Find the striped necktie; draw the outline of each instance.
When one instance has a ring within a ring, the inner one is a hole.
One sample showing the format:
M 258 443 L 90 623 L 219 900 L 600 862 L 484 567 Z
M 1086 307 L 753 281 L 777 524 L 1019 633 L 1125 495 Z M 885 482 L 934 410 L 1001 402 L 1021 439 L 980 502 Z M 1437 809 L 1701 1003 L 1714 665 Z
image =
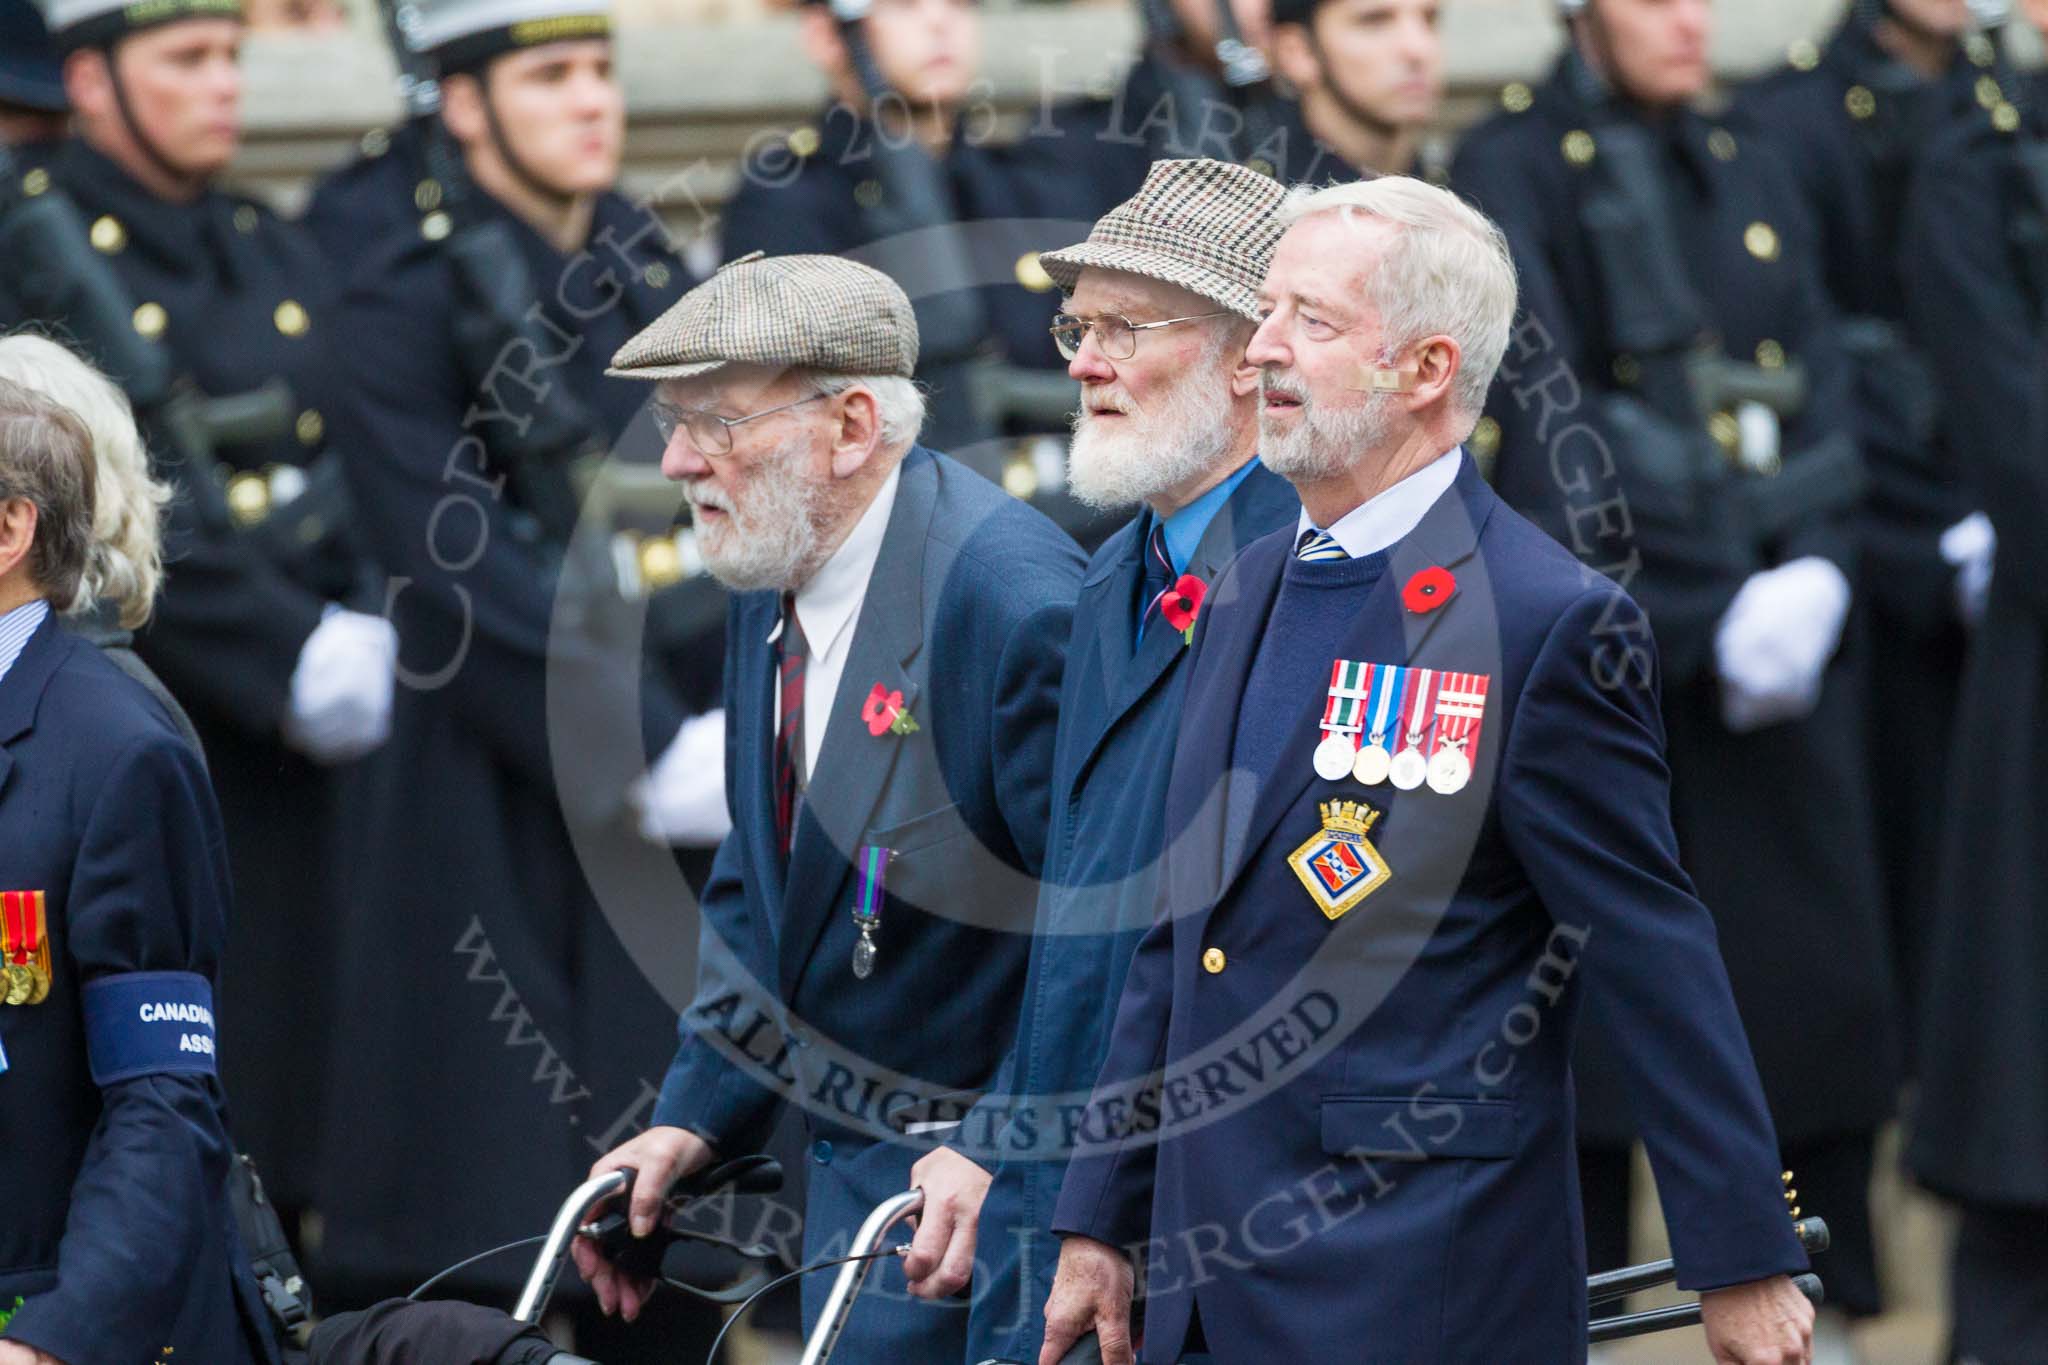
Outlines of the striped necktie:
M 783 629 L 777 643 L 779 683 L 779 724 L 775 749 L 775 807 L 781 855 L 788 858 L 800 796 L 803 747 L 804 676 L 807 659 L 807 644 L 794 608 L 793 594 L 783 595 Z
M 1329 532 L 1311 528 L 1302 532 L 1297 548 L 1297 557 L 1304 561 L 1316 562 L 1344 560 L 1350 557 L 1343 548 Z

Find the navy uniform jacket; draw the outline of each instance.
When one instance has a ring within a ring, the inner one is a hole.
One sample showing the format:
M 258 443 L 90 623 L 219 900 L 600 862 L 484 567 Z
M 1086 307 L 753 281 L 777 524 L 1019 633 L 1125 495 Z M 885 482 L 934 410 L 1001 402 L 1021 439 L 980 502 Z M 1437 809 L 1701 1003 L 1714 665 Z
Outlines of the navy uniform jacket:
M 1615 673 L 1614 617 L 1625 596 L 1499 502 L 1469 459 L 1359 604 L 1339 658 L 1489 673 L 1487 713 L 1471 783 L 1456 795 L 1318 779 L 1311 766 L 1325 696 L 1302 696 L 1274 777 L 1246 803 L 1222 797 L 1246 681 L 1294 541 L 1291 528 L 1253 544 L 1215 586 L 1195 643 L 1167 804 L 1168 844 L 1159 919 L 1131 963 L 1104 1079 L 1167 1073 L 1130 1106 L 1105 1093 L 1065 1184 L 1052 1227 L 1125 1246 L 1151 1236 L 1143 1362 L 1176 1362 L 1195 1306 L 1217 1359 L 1394 1362 L 1584 1359 L 1586 1306 L 1570 1083 L 1571 1041 L 1582 990 L 1601 995 L 1626 1059 L 1685 1287 L 1726 1286 L 1804 1266 L 1781 1195 L 1775 1138 L 1706 914 L 1677 858 L 1655 681 Z M 1318 803 L 1361 800 L 1381 814 L 1370 835 L 1393 876 L 1342 918 L 1327 920 L 1285 860 L 1324 825 Z M 1455 594 L 1428 615 L 1403 610 L 1401 585 L 1430 565 L 1455 575 Z M 1226 806 L 1249 812 L 1244 826 L 1226 830 Z
M 786 1099 L 801 1102 L 811 1140 L 805 1254 L 847 1237 L 874 1204 L 909 1187 L 909 1168 L 927 1144 L 889 1140 L 908 1122 L 956 1122 L 992 1083 L 1011 1036 L 1039 871 L 1046 859 L 1047 800 L 1062 670 L 1082 556 L 1048 520 L 946 457 L 915 446 L 904 459 L 897 494 L 784 871 L 776 834 L 772 775 L 776 666 L 768 637 L 782 617 L 775 592 L 736 594 L 731 610 L 727 659 L 727 790 L 735 828 L 721 846 L 703 904 L 698 997 L 681 1021 L 681 1043 L 663 1086 L 655 1121 L 698 1131 L 725 1157 L 758 1149 Z M 965 1307 L 901 1306 L 901 1275 L 885 1270 L 858 1303 L 844 1348 L 851 1359 L 934 1361 L 959 1355 Z M 851 912 L 867 879 L 856 868 L 870 849 L 890 849 L 873 976 L 858 980 L 850 964 L 859 935 Z M 861 715 L 875 684 L 900 693 L 917 732 L 872 734 Z M 806 1320 L 814 1320 L 829 1284 L 812 1276 L 805 1288 Z
M 1815 712 L 1803 720 L 1736 735 L 1723 724 L 1713 639 L 1724 611 L 1750 573 L 1810 554 L 1831 560 L 1856 582 L 1856 509 L 1791 498 L 1799 463 L 1829 435 L 1856 432 L 1850 381 L 1798 190 L 1767 141 L 1683 109 L 1652 128 L 1655 181 L 1669 201 L 1681 270 L 1729 360 L 1802 365 L 1807 402 L 1782 428 L 1780 475 L 1747 475 L 1749 492 L 1783 527 L 1762 533 L 1760 518 L 1731 528 L 1713 511 L 1676 499 L 1645 470 L 1611 405 L 1643 396 L 1653 366 L 1615 341 L 1587 216 L 1599 178 L 1603 120 L 1634 120 L 1624 107 L 1596 108 L 1578 89 L 1582 69 L 1573 54 L 1550 81 L 1473 131 L 1457 152 L 1452 184 L 1503 227 L 1516 265 L 1523 310 L 1473 446 L 1480 455 L 1489 432 L 1498 444 L 1492 480 L 1505 500 L 1621 584 L 1643 611 L 1625 623 L 1639 648 L 1654 630 L 1674 779 L 1672 807 L 1688 869 L 1719 922 L 1724 950 L 1780 1133 L 1789 1144 L 1873 1129 L 1894 1112 L 1898 1034 L 1867 757 L 1863 672 L 1876 664 L 1853 611 Z M 1628 1143 L 1628 1106 L 1596 1016 L 1582 1074 L 1583 1130 L 1602 1145 Z
M 2047 281 L 2038 252 L 2030 267 L 2008 234 L 2018 228 L 2038 244 L 2048 209 L 2025 192 L 2014 157 L 2023 145 L 2048 139 L 2048 80 L 2034 76 L 2024 119 L 2001 131 L 1988 115 L 1953 129 L 1933 147 L 1914 186 L 1906 239 L 1922 267 L 1908 283 L 1909 316 L 1968 340 L 1967 349 L 1934 353 L 1947 394 L 1943 421 L 1998 532 L 1997 561 L 1986 609 L 1972 642 L 1957 725 L 1950 791 L 1959 811 L 1941 848 L 1941 895 L 1932 934 L 1929 978 L 1943 987 L 1927 995 L 1921 1045 L 1923 1089 L 1906 1158 L 1916 1178 L 1942 1195 L 1980 1205 L 2048 1209 L 2048 1172 L 2040 1162 L 2011 1159 L 2048 1142 L 2048 1054 L 2027 1037 L 2043 1019 L 2042 982 L 2048 979 L 2048 922 L 2043 919 L 2041 776 L 2048 768 L 2048 544 L 2035 511 L 2048 497 Z
M 373 129 L 360 140 L 360 155 L 318 180 L 300 220 L 333 265 L 344 274 L 378 257 L 374 247 L 394 235 L 419 233 L 421 217 L 439 207 L 441 190 L 425 173 L 425 132 L 419 124 L 409 121 L 388 129 Z
M 0 685 L 0 889 L 44 892 L 55 982 L 43 1003 L 0 1009 L 0 1039 L 8 1064 L 0 1079 L 0 1203 L 0 1308 L 26 1300 L 4 1335 L 78 1365 L 188 1359 L 236 1365 L 272 1358 L 249 1329 L 252 1286 L 225 1190 L 233 1157 L 215 1065 L 212 1014 L 231 891 L 220 823 L 199 757 L 177 735 L 168 716 L 129 678 L 51 619 L 39 628 Z M 175 1021 L 143 1022 L 165 1002 L 177 1007 Z
M 929 258 L 914 233 L 898 240 L 894 205 L 874 167 L 875 126 L 847 105 L 834 103 L 810 123 L 743 160 L 741 184 L 723 210 L 720 232 L 723 255 L 729 261 L 753 251 L 850 255 L 893 276 L 916 303 L 933 289 L 921 276 Z M 1085 234 L 1091 220 L 1046 223 L 1061 216 L 1055 177 L 1029 168 L 1016 149 L 988 145 L 994 110 L 971 108 L 962 115 L 940 169 L 964 246 L 986 324 L 986 336 L 967 340 L 1013 366 L 1058 373 L 1066 368 L 1048 332 L 1060 296 L 1037 262 L 1037 253 Z M 934 424 L 952 409 L 944 392 L 935 395 Z M 924 339 L 924 366 L 929 372 L 939 337 Z M 940 441 L 966 437 L 933 428 Z
M 1148 516 L 1139 516 L 1118 531 L 1092 556 L 1076 608 L 1053 761 L 1047 855 L 1014 1045 L 990 1100 L 970 1114 L 953 1146 L 996 1174 L 980 1219 L 969 1362 L 999 1355 L 1035 1360 L 1058 1249 L 1047 1231 L 1065 1168 L 1057 1097 L 1085 1104 L 1107 1048 L 1118 989 L 1138 940 L 1151 923 L 1164 827 L 1164 802 L 1186 676 L 1187 643 L 1156 615 L 1133 649 Z M 1294 520 L 1300 506 L 1289 484 L 1260 465 L 1243 479 L 1208 527 L 1186 571 L 1210 583 L 1246 544 Z M 1028 1106 L 1028 1118 L 1005 1114 L 1000 1106 Z
M 437 245 L 414 233 L 386 238 L 352 278 L 342 320 L 351 396 L 340 422 L 358 456 L 349 466 L 366 538 L 386 573 L 401 668 L 389 745 L 365 762 L 345 884 L 350 906 L 333 968 L 350 1001 L 329 1033 L 330 1111 L 320 1185 L 327 1213 L 323 1266 L 404 1287 L 478 1250 L 540 1227 L 575 1175 L 644 1121 L 669 1051 L 662 1040 L 683 1000 L 664 1000 L 689 962 L 669 923 L 685 889 L 669 851 L 642 840 L 624 812 L 625 791 L 689 715 L 683 701 L 622 637 L 597 638 L 556 613 L 563 548 L 549 541 L 489 440 L 535 411 L 534 387 L 546 382 L 574 394 L 625 458 L 628 427 L 652 441 L 641 415 L 647 386 L 603 377 L 610 355 L 672 302 L 686 279 L 659 232 L 634 240 L 647 223 L 620 197 L 603 195 L 594 211 L 590 252 L 564 256 L 501 208 L 544 323 L 541 353 L 499 352 L 501 369 L 476 375 L 461 356 L 455 272 Z M 491 1295 L 516 1282 L 519 1266 L 502 1260 L 479 1271 Z M 430 1107 L 461 1120 L 422 1131 L 416 1116 Z M 632 246 L 624 263 L 598 243 L 605 234 Z
M 334 452 L 330 430 L 345 392 L 334 340 L 336 298 L 331 269 L 305 233 L 251 200 L 212 189 L 183 204 L 161 201 L 85 141 L 73 138 L 49 164 L 55 182 L 75 200 L 93 243 L 132 300 L 136 330 L 162 340 L 176 367 L 210 397 L 239 395 L 280 381 L 288 390 L 282 430 L 262 440 L 220 445 L 217 477 L 247 488 L 281 490 L 268 506 L 245 504 L 251 523 L 209 528 L 195 514 L 198 499 L 230 490 L 195 488 L 201 472 L 168 463 L 159 472 L 180 490 L 169 512 L 165 551 L 171 567 L 154 619 L 137 637 L 136 649 L 186 708 L 203 739 L 222 813 L 242 917 L 225 972 L 238 1007 L 228 1012 L 227 1077 L 240 1102 L 240 1136 L 257 1158 L 276 1197 L 291 1206 L 307 1199 L 312 1131 L 304 1098 L 305 1061 L 317 1045 L 319 1004 L 309 1003 L 299 963 L 328 956 L 329 907 L 304 892 L 308 867 L 321 867 L 334 815 L 336 779 L 285 744 L 281 734 L 300 651 L 330 601 L 358 606 L 362 569 L 344 498 L 283 501 L 283 483 Z

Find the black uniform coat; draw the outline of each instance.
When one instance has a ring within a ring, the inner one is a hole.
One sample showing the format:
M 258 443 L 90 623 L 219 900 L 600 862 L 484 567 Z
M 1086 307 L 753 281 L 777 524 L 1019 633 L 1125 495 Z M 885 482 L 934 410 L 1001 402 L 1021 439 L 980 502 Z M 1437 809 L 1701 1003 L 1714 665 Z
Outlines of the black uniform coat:
M 168 467 L 159 471 L 181 489 L 167 535 L 168 574 L 152 625 L 138 636 L 137 649 L 185 706 L 202 736 L 228 836 L 240 914 L 225 974 L 231 1002 L 225 1052 L 229 1083 L 238 1097 L 241 1135 L 281 1203 L 303 1202 L 313 1135 L 306 1101 L 324 1006 L 302 966 L 327 957 L 333 908 L 320 897 L 337 780 L 283 743 L 292 671 L 326 604 L 356 590 L 358 568 L 329 508 L 315 508 L 312 500 L 272 507 L 259 526 L 209 530 L 193 512 L 204 472 Z M 268 441 L 218 447 L 216 479 L 308 466 L 324 452 L 343 388 L 331 339 L 335 313 L 327 265 L 305 234 L 252 201 L 210 190 L 186 205 L 161 201 L 83 141 L 74 140 L 50 164 L 55 181 L 77 202 L 92 239 L 133 299 L 137 330 L 162 337 L 178 368 L 209 396 L 237 395 L 281 379 L 290 389 L 283 430 Z M 317 552 L 274 554 L 258 542 L 263 536 L 297 546 L 321 544 Z
M 230 895 L 220 822 L 201 763 L 155 700 L 96 651 L 48 618 L 0 681 L 0 888 L 44 893 L 53 982 L 42 1002 L 0 1008 L 0 1153 L 0 1308 L 25 1300 L 5 1336 L 78 1365 L 184 1359 L 240 1365 L 273 1359 L 248 1302 L 254 1293 L 225 1190 L 234 1151 L 226 1127 L 210 1016 L 220 971 Z M 165 1001 L 181 1007 L 178 1019 L 151 1020 Z
M 2043 880 L 2041 783 L 2048 759 L 2048 548 L 2038 513 L 2048 498 L 2048 365 L 2040 322 L 2048 281 L 2031 279 L 2006 237 L 2009 225 L 2043 221 L 2043 207 L 2025 194 L 2012 159 L 2019 144 L 2048 137 L 2048 121 L 2039 117 L 2048 82 L 2036 82 L 2028 120 L 2006 133 L 1984 118 L 1953 129 L 1935 145 L 1915 184 L 1905 240 L 1921 266 L 1908 285 L 1909 316 L 1966 342 L 1934 354 L 1947 392 L 1944 427 L 1980 492 L 2000 538 L 1989 603 L 1970 653 L 1948 791 L 1958 815 L 1947 830 L 1921 1046 L 1922 1088 L 1908 1160 L 1918 1180 L 1941 1193 L 1977 1204 L 2048 1208 L 2048 1167 L 2017 1155 L 2048 1150 L 2048 1012 L 2041 993 L 2048 976 L 2048 886 Z
M 390 578 L 391 614 L 400 634 L 400 683 L 390 744 L 367 765 L 367 799 L 347 884 L 353 909 L 332 973 L 348 987 L 330 1055 L 333 1081 L 322 1185 L 328 1216 L 322 1267 L 350 1277 L 420 1277 L 493 1244 L 538 1232 L 593 1159 L 643 1125 L 667 1059 L 666 1037 L 689 986 L 689 949 L 674 932 L 675 907 L 687 893 L 669 852 L 641 842 L 622 810 L 625 786 L 676 732 L 687 711 L 661 682 L 642 678 L 636 641 L 604 646 L 555 616 L 560 546 L 549 544 L 488 445 L 494 427 L 532 415 L 538 383 L 565 385 L 616 441 L 649 395 L 647 386 L 602 377 L 611 354 L 674 300 L 686 277 L 656 233 L 619 260 L 601 248 L 567 258 L 487 199 L 485 211 L 504 215 L 557 349 L 539 358 L 513 352 L 483 375 L 462 363 L 454 270 L 438 247 L 415 234 L 387 239 L 353 279 L 342 322 L 353 395 L 341 425 L 365 456 L 351 466 L 367 538 Z M 590 241 L 630 240 L 645 221 L 624 199 L 607 195 L 596 206 Z M 503 1257 L 474 1276 L 502 1293 L 520 1267 Z
M 833 104 L 808 125 L 760 149 L 742 162 L 742 183 L 724 209 L 720 243 L 728 261 L 757 250 L 772 255 L 807 253 L 851 255 L 897 278 L 915 304 L 935 291 L 924 271 L 930 252 L 904 224 L 875 166 L 877 126 L 846 104 Z M 1089 222 L 1047 224 L 1062 208 L 1045 176 L 1026 174 L 1017 152 L 990 144 L 994 110 L 970 106 L 962 115 L 939 169 L 966 251 L 986 327 L 985 336 L 967 339 L 972 348 L 1014 366 L 1059 374 L 1066 368 L 1048 332 L 1060 295 L 1037 262 L 1037 253 L 1084 236 Z M 956 367 L 941 367 L 945 337 L 925 335 L 919 377 L 937 386 L 926 439 L 955 450 L 996 433 L 985 427 L 963 423 L 953 390 L 964 382 Z M 963 451 L 971 466 L 982 463 Z
M 1629 589 L 1655 628 L 1673 777 L 1673 813 L 1685 862 L 1720 927 L 1722 948 L 1783 1141 L 1871 1129 L 1890 1113 L 1896 1065 L 1888 960 L 1861 732 L 1863 644 L 1851 633 L 1829 667 L 1819 708 L 1807 719 L 1737 736 L 1723 726 L 1711 644 L 1720 617 L 1748 574 L 1808 554 L 1854 569 L 1846 515 L 1804 518 L 1769 543 L 1732 543 L 1715 527 L 1654 516 L 1597 401 L 1637 371 L 1607 338 L 1601 273 L 1580 218 L 1602 117 L 1639 118 L 1590 106 L 1571 56 L 1522 112 L 1501 114 L 1472 132 L 1453 165 L 1453 184 L 1503 226 L 1514 254 L 1524 311 L 1487 411 L 1499 443 L 1494 480 L 1505 498 Z M 1788 174 L 1756 141 L 1679 110 L 1657 129 L 1658 170 L 1690 282 L 1730 358 L 1751 359 L 1768 341 L 1807 368 L 1811 397 L 1783 434 L 1787 465 L 1825 434 L 1851 427 L 1848 378 L 1817 277 L 1813 241 Z M 1592 1141 L 1620 1143 L 1629 1131 L 1597 1007 L 1581 1062 L 1582 1130 Z M 1640 638 L 1644 622 L 1619 615 L 1604 623 L 1619 646 Z
M 1974 88 L 1992 57 L 1988 44 L 1971 43 L 1941 78 L 1927 81 L 1882 50 L 1858 8 L 1813 61 L 1810 48 L 1794 52 L 1792 68 L 1757 83 L 1742 100 L 1758 132 L 1770 137 L 1795 177 L 1808 217 L 1818 227 L 1827 291 L 1850 333 L 1859 433 L 1873 485 L 1862 520 L 1857 595 L 1869 638 L 1883 643 L 1884 665 L 1866 670 L 1871 776 L 1879 793 L 1895 794 L 1923 786 L 1942 789 L 1966 642 L 1955 595 L 1955 570 L 1940 556 L 1939 536 L 1975 506 L 1937 426 L 1937 394 L 1927 355 L 1963 341 L 1950 333 L 1907 334 L 1902 278 L 1924 269 L 1922 257 L 1899 254 L 1899 234 L 1915 165 L 1942 128 L 1975 109 Z M 1925 956 L 1925 928 L 1936 894 L 1938 831 L 1918 804 L 1889 794 L 1876 804 L 1896 966 L 1909 1022 L 1917 1003 Z

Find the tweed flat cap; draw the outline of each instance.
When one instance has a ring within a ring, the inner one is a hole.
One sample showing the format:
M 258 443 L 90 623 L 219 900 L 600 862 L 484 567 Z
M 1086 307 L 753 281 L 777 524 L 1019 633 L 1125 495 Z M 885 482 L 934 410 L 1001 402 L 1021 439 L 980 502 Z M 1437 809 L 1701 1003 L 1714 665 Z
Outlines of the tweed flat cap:
M 913 376 L 920 342 L 913 308 L 900 286 L 876 269 L 837 257 L 821 255 L 766 256 L 757 252 L 729 263 L 688 293 L 616 352 L 607 375 L 650 380 L 689 378 L 732 363 L 811 368 L 843 374 Z
M 1277 180 L 1240 166 L 1208 158 L 1155 161 L 1139 193 L 1100 218 L 1084 243 L 1040 254 L 1041 265 L 1061 289 L 1071 294 L 1082 268 L 1091 266 L 1130 272 L 1189 289 L 1246 318 L 1256 319 L 1256 295 L 1282 231 L 1275 214 L 1287 191 Z

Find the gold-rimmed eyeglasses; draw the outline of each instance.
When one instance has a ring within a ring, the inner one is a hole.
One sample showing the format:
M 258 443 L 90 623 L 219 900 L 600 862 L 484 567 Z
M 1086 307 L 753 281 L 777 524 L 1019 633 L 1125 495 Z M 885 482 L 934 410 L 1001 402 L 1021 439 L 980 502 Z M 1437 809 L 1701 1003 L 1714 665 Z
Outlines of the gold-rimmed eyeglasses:
M 760 411 L 731 419 L 706 409 L 687 409 L 658 399 L 650 405 L 651 417 L 664 444 L 670 442 L 678 429 L 684 430 L 697 450 L 710 455 L 723 455 L 731 452 L 733 441 L 731 429 L 736 426 L 830 396 L 824 393 L 816 393 Z
M 1060 354 L 1070 360 L 1076 357 L 1087 335 L 1093 331 L 1099 348 L 1108 359 L 1127 360 L 1135 355 L 1138 332 L 1167 327 L 1185 322 L 1228 316 L 1228 309 L 1136 324 L 1121 314 L 1105 313 L 1089 319 L 1063 313 L 1055 316 L 1050 330 Z

